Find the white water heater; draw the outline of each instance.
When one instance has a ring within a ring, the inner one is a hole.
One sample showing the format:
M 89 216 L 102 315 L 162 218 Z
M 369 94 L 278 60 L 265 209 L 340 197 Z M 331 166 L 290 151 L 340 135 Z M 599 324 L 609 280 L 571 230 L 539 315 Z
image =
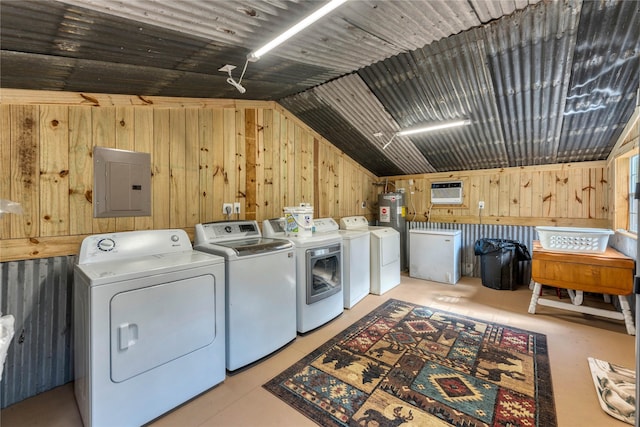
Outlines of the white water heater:
M 379 212 L 377 225 L 392 227 L 400 233 L 400 241 L 401 257 L 400 266 L 403 271 L 407 270 L 406 247 L 406 206 L 404 202 L 404 193 L 400 192 L 391 192 L 389 193 L 382 193 L 378 195 Z

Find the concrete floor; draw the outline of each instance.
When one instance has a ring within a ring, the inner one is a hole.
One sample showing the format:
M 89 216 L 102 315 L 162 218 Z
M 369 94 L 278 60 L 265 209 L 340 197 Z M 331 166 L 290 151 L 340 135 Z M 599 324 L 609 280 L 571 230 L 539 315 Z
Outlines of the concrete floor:
M 500 291 L 483 287 L 479 279 L 464 277 L 454 286 L 414 279 L 403 274 L 401 284 L 382 296 L 369 295 L 354 307 L 326 325 L 297 339 L 279 352 L 259 363 L 237 374 L 227 376 L 226 381 L 149 424 L 155 427 L 194 426 L 314 426 L 314 423 L 262 388 L 263 384 L 388 299 L 394 298 L 545 334 L 548 342 L 558 423 L 559 427 L 610 426 L 627 425 L 604 413 L 599 406 L 586 357 L 594 357 L 635 370 L 635 337 L 627 335 L 624 322 L 546 307 L 538 307 L 536 315 L 527 314 L 531 291 L 524 286 L 514 291 Z M 44 426 L 81 427 L 82 423 L 73 397 L 73 384 L 70 383 L 8 407 L 0 413 L 1 426 L 6 427 Z M 545 288 L 545 295 L 555 296 L 555 289 Z

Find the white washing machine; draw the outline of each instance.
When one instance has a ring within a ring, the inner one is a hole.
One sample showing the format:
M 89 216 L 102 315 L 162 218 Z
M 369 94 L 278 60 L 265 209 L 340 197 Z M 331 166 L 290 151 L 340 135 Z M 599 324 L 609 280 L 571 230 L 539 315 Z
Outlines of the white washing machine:
M 401 259 L 400 238 L 400 233 L 391 227 L 375 226 L 370 226 L 365 216 L 341 217 L 340 224 L 340 228 L 347 230 L 368 230 L 370 233 L 370 270 L 371 282 L 370 291 L 372 294 L 381 295 L 398 285 L 400 282 Z
M 338 230 L 343 239 L 343 278 L 344 308 L 350 309 L 370 293 L 370 232 L 367 230 Z
M 342 237 L 338 232 L 339 226 L 332 218 L 314 219 L 314 231 L 311 237 L 286 237 L 283 218 L 279 218 L 263 221 L 263 232 L 265 236 L 289 239 L 296 247 L 297 331 L 301 333 L 306 333 L 323 325 L 343 313 L 343 285 Z
M 224 258 L 194 251 L 187 235 L 183 230 L 148 230 L 95 235 L 83 239 L 74 273 L 74 342 L 75 394 L 84 426 L 140 426 L 221 382 L 225 379 Z
M 197 224 L 195 230 L 195 249 L 223 256 L 226 261 L 226 355 L 226 366 L 229 371 L 237 370 L 259 360 L 284 346 L 296 338 L 296 270 L 294 246 L 290 241 L 282 239 L 263 238 L 255 220 L 241 220 Z

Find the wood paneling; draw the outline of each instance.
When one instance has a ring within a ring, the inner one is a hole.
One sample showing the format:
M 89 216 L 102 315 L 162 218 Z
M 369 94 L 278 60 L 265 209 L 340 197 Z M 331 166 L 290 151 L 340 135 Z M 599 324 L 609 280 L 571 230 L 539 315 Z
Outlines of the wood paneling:
M 11 121 L 10 123 L 11 115 L 10 111 L 11 106 L 0 104 L 0 165 L 3 165 L 0 168 L 0 200 L 11 200 L 11 168 L 4 166 L 11 164 Z M 11 218 L 13 215 L 0 215 L 0 237 L 8 239 L 11 235 Z
M 122 150 L 135 151 L 135 116 L 133 107 L 116 107 L 115 143 L 116 148 Z M 135 221 L 134 217 L 119 217 L 115 219 L 116 223 L 116 229 L 126 231 L 135 230 Z
M 187 219 L 186 168 L 186 148 L 187 144 L 186 135 L 185 110 L 184 109 L 169 109 L 169 180 L 170 184 L 169 193 L 170 206 L 169 213 L 169 228 L 182 228 L 187 227 Z
M 39 169 L 40 191 L 40 219 L 41 227 L 40 236 L 57 236 L 69 234 L 69 149 L 68 108 L 59 106 L 42 106 L 40 110 L 39 130 L 40 146 L 40 165 Z
M 199 179 L 199 159 L 200 153 L 199 114 L 198 109 L 192 108 L 185 109 L 185 134 L 186 138 L 185 153 L 185 173 L 186 221 L 185 227 L 190 226 L 198 222 L 200 217 L 200 205 L 201 201 Z
M 154 144 L 153 137 L 153 109 L 134 108 L 134 115 L 135 124 L 134 135 L 134 150 L 139 152 L 152 153 Z M 134 229 L 137 230 L 153 229 L 153 216 L 145 216 L 143 217 L 135 217 L 134 222 Z M 88 166 L 92 169 L 91 165 Z
M 224 140 L 224 109 L 213 109 L 213 138 L 207 141 L 207 147 L 213 153 L 212 164 L 209 172 L 213 177 L 212 188 L 211 190 L 213 194 L 211 208 L 212 216 L 201 217 L 201 222 L 208 222 L 223 219 L 222 207 L 225 200 L 224 188 L 226 180 L 226 175 L 224 161 L 225 144 L 219 142 Z
M 38 135 L 39 123 L 38 107 L 32 106 L 14 105 L 10 110 L 11 116 L 9 120 L 11 130 L 10 151 L 10 200 L 21 203 L 23 215 L 10 215 L 11 224 L 10 237 L 15 238 L 25 237 L 33 238 L 40 235 L 39 171 L 40 165 L 39 159 L 40 151 Z
M 439 173 L 387 178 L 394 181 L 397 188 L 404 188 L 408 193 L 408 217 L 417 221 L 429 220 L 436 222 L 505 224 L 514 225 L 554 225 L 592 227 L 610 227 L 607 202 L 610 186 L 607 180 L 607 166 L 605 161 L 470 171 L 451 173 Z M 461 180 L 463 184 L 464 201 L 462 205 L 430 205 L 430 186 L 433 181 Z M 478 210 L 478 201 L 485 201 L 485 210 Z M 410 178 L 414 184 L 409 186 Z
M 153 128 L 154 132 L 153 141 L 153 149 L 151 153 L 152 170 L 152 206 L 153 228 L 158 229 L 170 228 L 170 208 L 171 204 L 170 177 L 170 155 L 171 143 L 169 135 L 170 113 L 170 109 L 161 109 L 154 112 L 154 119 Z
M 608 212 L 615 228 L 627 230 L 630 228 L 629 220 L 630 194 L 629 188 L 630 174 L 630 158 L 638 153 L 640 142 L 640 107 L 636 107 L 633 116 L 624 129 L 620 138 L 611 153 L 607 161 L 609 167 L 607 177 L 614 191 L 605 194 L 610 198 L 604 202 L 612 205 Z
M 373 221 L 377 207 L 377 195 L 388 181 L 407 191 L 408 219 L 418 221 L 430 220 L 434 222 L 612 227 L 613 178 L 624 179 L 623 173 L 615 177 L 613 162 L 593 162 L 390 177 L 375 177 L 279 105 L 273 102 L 172 98 L 54 92 L 40 92 L 3 89 L 0 110 L 0 160 L 0 198 L 21 202 L 25 215 L 5 215 L 0 221 L 0 261 L 74 254 L 83 236 L 96 233 L 157 228 L 180 227 L 192 234 L 195 223 L 223 220 L 222 203 L 241 202 L 241 218 L 254 218 L 259 221 L 281 215 L 283 207 L 306 202 L 314 205 L 316 217 L 340 217 L 350 215 L 364 215 Z M 93 168 L 92 150 L 95 145 L 150 153 L 152 166 L 152 215 L 148 217 L 94 219 L 92 207 Z M 432 181 L 463 180 L 465 202 L 461 205 L 430 205 L 430 186 Z M 637 120 L 624 137 L 631 142 L 616 152 L 637 148 Z M 485 201 L 485 210 L 477 209 L 480 200 Z
M 376 201 L 375 176 L 354 162 L 280 106 L 272 102 L 147 97 L 10 90 L 3 89 L 0 110 L 0 160 L 0 198 L 20 202 L 25 215 L 5 215 L 0 221 L 0 261 L 48 257 L 77 253 L 81 241 L 88 234 L 169 227 L 184 228 L 192 237 L 194 224 L 224 219 L 222 203 L 241 202 L 240 218 L 254 218 L 259 221 L 282 215 L 282 208 L 303 202 L 310 203 L 326 217 L 365 214 L 359 207 L 364 200 L 371 207 Z M 146 217 L 92 218 L 93 167 L 92 150 L 96 146 L 151 153 L 152 215 Z M 322 183 L 329 180 L 331 186 L 328 192 Z M 327 159 L 326 168 L 318 164 Z
M 117 148 L 116 143 L 115 131 L 116 127 L 116 107 L 110 107 L 94 108 L 91 109 L 92 115 L 92 129 L 90 135 L 93 147 Z M 115 218 L 94 218 L 92 221 L 92 233 L 105 233 L 110 231 L 117 230 Z
M 91 108 L 72 106 L 69 109 L 69 211 L 69 235 L 82 235 L 92 233 L 93 210 L 92 201 L 93 195 L 92 191 L 93 185 L 92 140 L 90 136 L 92 131 L 92 113 Z M 138 151 L 150 152 L 142 149 Z

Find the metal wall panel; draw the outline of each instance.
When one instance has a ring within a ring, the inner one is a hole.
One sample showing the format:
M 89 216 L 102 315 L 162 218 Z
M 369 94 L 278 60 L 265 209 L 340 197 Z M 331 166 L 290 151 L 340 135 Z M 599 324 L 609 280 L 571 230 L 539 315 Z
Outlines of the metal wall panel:
M 471 119 L 471 126 L 413 135 L 408 138 L 437 171 L 484 169 L 508 166 L 508 160 L 491 78 L 486 62 L 484 31 L 473 29 L 409 53 L 399 55 L 361 70 L 359 74 L 389 112 L 402 129 L 418 125 L 463 119 Z
M 637 100 L 637 92 L 640 85 L 640 4 L 636 1 L 587 1 L 583 3 L 580 15 L 580 23 L 572 61 L 572 70 L 570 86 L 567 95 L 562 132 L 557 157 L 557 162 L 570 162 L 606 159 L 620 136 L 634 110 Z
M 436 171 L 413 144 L 402 144 L 409 141 L 406 137 L 396 137 L 394 142 L 385 149 L 383 148 L 398 129 L 397 125 L 378 100 L 357 74 L 353 74 L 317 87 L 313 91 L 330 106 L 335 109 L 367 139 L 371 147 L 360 154 L 376 158 L 385 155 L 406 174 L 430 172 Z M 375 135 L 382 132 L 382 136 Z
M 396 124 L 373 94 L 356 73 L 317 87 L 301 94 L 283 99 L 281 104 L 298 117 L 309 123 L 313 121 L 313 127 L 331 141 L 346 141 L 340 147 L 346 154 L 378 176 L 400 173 L 413 173 L 434 172 L 435 170 L 423 156 L 406 137 L 399 137 L 384 151 L 383 147 L 398 129 Z M 383 134 L 378 137 L 373 135 L 379 132 Z M 341 121 L 345 122 L 343 126 L 337 126 Z M 396 168 L 388 167 L 391 162 Z M 322 110 L 323 114 L 318 113 Z
M 494 0 L 475 0 L 471 2 L 447 1 L 413 1 L 359 0 L 346 3 L 302 33 L 298 34 L 271 54 L 283 59 L 323 67 L 330 63 L 336 77 L 403 51 L 416 49 L 435 41 L 487 22 L 537 1 L 503 0 L 497 4 Z M 123 2 L 119 0 L 61 0 L 66 4 L 103 14 L 143 23 L 207 40 L 215 40 L 218 45 L 234 46 L 245 55 L 320 7 L 325 2 L 309 1 L 246 1 L 240 2 L 203 0 L 177 1 L 139 0 L 135 2 Z
M 399 55 L 358 71 L 364 80 L 402 128 L 408 128 L 422 123 L 439 122 L 466 118 L 472 120 L 472 125 L 457 129 L 411 136 L 411 140 L 438 171 L 469 170 L 538 164 L 554 163 L 562 127 L 565 95 L 568 91 L 571 72 L 571 58 L 577 32 L 580 3 L 565 1 L 539 4 L 481 27 L 452 36 L 411 52 Z
M 500 121 L 505 137 L 509 166 L 555 164 L 563 122 L 563 114 L 566 96 L 568 92 L 573 52 L 579 22 L 580 2 L 560 1 L 545 4 L 519 12 L 495 25 L 488 25 L 486 35 L 488 42 L 488 60 L 500 113 Z
M 72 292 L 74 256 L 7 262 L 0 264 L 0 312 L 13 315 L 15 319 L 15 335 L 9 349 L 2 378 L 0 407 L 5 407 L 73 380 L 72 313 Z
M 313 91 L 308 91 L 285 99 L 281 104 L 296 116 L 308 124 L 317 132 L 321 134 L 330 142 L 343 141 L 339 147 L 345 154 L 376 175 L 395 175 L 402 174 L 402 170 L 389 159 L 381 155 L 376 156 L 374 151 L 370 148 L 367 138 L 350 123 L 337 111 L 331 106 L 326 103 Z

